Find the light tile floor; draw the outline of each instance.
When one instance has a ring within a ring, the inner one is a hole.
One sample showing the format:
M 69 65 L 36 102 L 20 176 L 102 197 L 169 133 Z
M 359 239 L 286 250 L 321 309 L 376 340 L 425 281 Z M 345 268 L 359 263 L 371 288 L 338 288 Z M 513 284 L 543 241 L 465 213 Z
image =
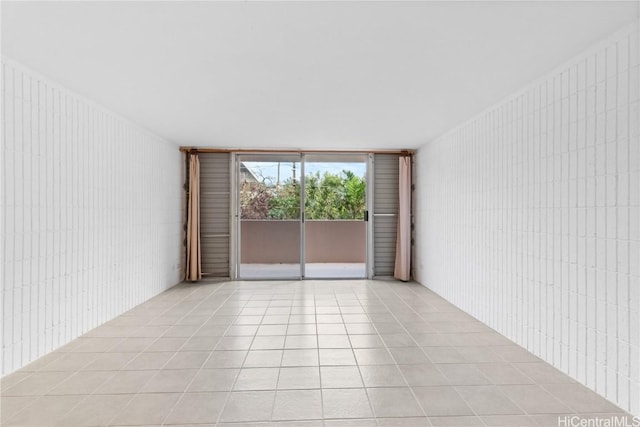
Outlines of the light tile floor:
M 558 426 L 558 416 L 579 414 L 585 417 L 622 416 L 626 413 L 420 285 L 386 281 L 352 280 L 348 281 L 210 282 L 178 285 L 2 380 L 1 417 L 2 426 L 92 426 L 159 425 L 332 427 L 403 426 Z

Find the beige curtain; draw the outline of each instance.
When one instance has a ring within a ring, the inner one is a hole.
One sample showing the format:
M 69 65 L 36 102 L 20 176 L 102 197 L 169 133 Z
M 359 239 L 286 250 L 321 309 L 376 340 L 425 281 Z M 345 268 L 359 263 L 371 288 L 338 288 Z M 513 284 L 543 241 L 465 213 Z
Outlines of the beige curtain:
M 199 192 L 200 178 L 200 172 L 199 159 L 197 154 L 189 154 L 189 186 L 188 207 L 187 230 L 187 248 L 186 271 L 186 280 L 195 281 L 202 279 L 201 262 L 200 222 L 200 196 Z
M 395 262 L 394 277 L 400 280 L 405 281 L 410 280 L 411 241 L 411 157 L 408 155 L 399 157 L 399 206 L 397 226 L 396 257 Z

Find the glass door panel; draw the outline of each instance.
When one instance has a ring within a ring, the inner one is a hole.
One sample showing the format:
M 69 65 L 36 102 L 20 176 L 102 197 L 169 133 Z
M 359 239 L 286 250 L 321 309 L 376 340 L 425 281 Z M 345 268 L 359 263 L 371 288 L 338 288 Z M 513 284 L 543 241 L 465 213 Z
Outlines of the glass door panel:
M 254 155 L 237 155 L 239 222 L 239 279 L 289 279 L 302 277 L 301 252 L 302 231 L 301 226 L 301 188 L 302 164 L 300 155 L 288 155 L 266 154 Z
M 305 278 L 366 278 L 367 233 L 365 219 L 366 211 L 366 184 L 367 156 L 356 154 L 310 154 L 304 156 L 305 181 L 304 186 L 304 264 Z

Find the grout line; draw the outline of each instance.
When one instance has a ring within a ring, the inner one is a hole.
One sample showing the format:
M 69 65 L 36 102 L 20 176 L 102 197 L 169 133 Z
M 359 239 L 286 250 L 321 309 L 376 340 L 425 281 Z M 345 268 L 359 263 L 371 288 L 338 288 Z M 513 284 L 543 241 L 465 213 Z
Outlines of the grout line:
M 241 314 L 243 309 L 245 309 L 248 302 L 246 302 L 235 316 L 233 321 L 228 324 L 227 327 L 214 347 L 214 349 L 209 352 L 209 356 L 205 359 L 196 373 L 183 392 L 181 397 L 178 400 L 172 409 L 163 420 L 162 425 L 165 425 L 165 422 L 174 411 L 176 407 L 182 400 L 195 379 L 213 355 L 221 341 L 226 337 L 226 332 L 235 325 L 235 321 Z M 226 392 L 226 396 L 217 419 L 216 424 L 219 422 L 231 394 L 234 388 L 249 351 L 248 349 L 241 365 L 231 385 L 230 390 Z M 210 317 L 211 319 L 225 303 L 237 293 L 235 289 L 220 305 Z M 221 287 L 230 286 L 229 282 L 225 282 Z M 254 332 L 251 344 L 248 346 L 250 348 L 256 335 Z M 202 327 L 197 329 L 199 330 L 203 327 Z
M 284 355 L 286 342 L 288 335 L 293 308 L 298 300 L 304 304 L 309 298 L 313 298 L 313 304 L 316 332 L 316 352 L 318 359 L 318 371 L 320 382 L 320 398 L 322 414 L 322 420 L 319 421 L 324 425 L 326 421 L 324 417 L 324 401 L 321 369 L 322 367 L 320 357 L 320 346 L 318 328 L 318 316 L 331 315 L 335 313 L 318 313 L 318 307 L 322 311 L 332 311 L 331 308 L 336 307 L 341 318 L 343 327 L 345 327 L 345 332 L 350 344 L 353 357 L 361 379 L 362 375 L 361 367 L 355 355 L 355 349 L 351 341 L 352 337 L 346 328 L 346 324 L 344 318 L 345 315 L 355 313 L 343 312 L 352 300 L 349 296 L 353 296 L 353 302 L 358 303 L 352 307 L 359 307 L 364 313 L 375 332 L 377 338 L 381 340 L 383 347 L 376 348 L 383 348 L 390 355 L 395 364 L 393 366 L 399 369 L 399 364 L 390 349 L 396 347 L 390 347 L 382 337 L 374 321 L 377 315 L 384 316 L 390 315 L 395 321 L 413 341 L 417 348 L 431 362 L 423 347 L 419 346 L 413 336 L 404 325 L 409 321 L 400 321 L 395 313 L 402 317 L 404 310 L 400 303 L 408 308 L 409 315 L 415 315 L 428 325 L 429 321 L 424 319 L 423 315 L 416 311 L 408 301 L 413 301 L 416 299 L 421 303 L 428 304 L 428 299 L 430 291 L 424 288 L 428 292 L 425 298 L 425 292 L 417 292 L 419 288 L 409 285 L 405 287 L 394 286 L 388 282 L 366 282 L 367 295 L 361 293 L 358 286 L 354 284 L 350 284 L 348 288 L 341 288 L 324 283 L 322 287 L 317 287 L 313 283 L 312 295 L 306 296 L 299 291 L 309 284 L 305 283 L 304 285 L 299 282 L 287 283 L 279 283 L 269 292 L 256 292 L 257 287 L 249 287 L 247 288 L 237 287 L 233 289 L 234 285 L 228 282 L 223 283 L 210 290 L 206 298 L 199 302 L 192 300 L 195 304 L 192 308 L 181 317 L 174 320 L 174 325 L 181 320 L 193 315 L 200 308 L 211 298 L 213 302 L 223 301 L 215 308 L 211 308 L 212 312 L 207 319 L 211 320 L 222 309 L 232 309 L 237 313 L 228 315 L 228 317 L 233 317 L 233 320 L 227 324 L 225 330 L 220 337 L 213 350 L 206 350 L 210 353 L 197 370 L 196 373 L 182 392 L 164 419 L 163 424 L 175 410 L 177 406 L 185 397 L 189 388 L 199 373 L 204 369 L 206 364 L 211 358 L 223 339 L 231 328 L 235 326 L 244 326 L 242 325 L 236 325 L 235 321 L 242 315 L 242 311 L 250 306 L 252 301 L 263 301 L 267 304 L 261 320 L 252 336 L 251 341 L 239 369 L 233 381 L 231 388 L 226 394 L 225 400 L 220 410 L 216 423 L 221 423 L 221 417 L 230 397 L 234 387 L 238 380 L 239 374 L 244 367 L 252 346 L 263 323 L 262 323 L 270 308 L 277 308 L 281 309 L 285 307 L 277 303 L 273 307 L 270 305 L 276 301 L 288 301 L 288 318 L 283 346 L 278 369 L 278 377 L 274 391 L 274 397 L 271 408 L 271 419 L 273 419 L 275 408 L 275 400 L 279 390 L 278 388 Z M 94 392 L 100 387 L 110 380 L 119 372 L 141 354 L 145 352 L 145 349 L 140 352 L 130 352 L 137 354 L 119 369 L 103 371 L 83 371 L 79 369 L 74 371 L 70 371 L 70 375 L 48 390 L 50 390 L 60 385 L 65 383 L 81 372 L 112 372 L 112 375 L 92 391 L 89 395 L 98 395 Z M 507 398 L 512 404 L 523 412 L 522 414 L 511 414 L 515 416 L 530 417 L 545 415 L 540 413 L 530 413 L 524 410 L 515 402 L 511 401 L 502 388 L 511 384 L 495 384 L 489 379 L 491 383 L 484 385 L 477 385 L 494 388 Z M 570 408 L 571 407 L 552 394 L 525 372 L 520 370 L 517 366 L 517 362 L 511 362 L 498 354 L 503 361 L 494 363 L 504 363 L 512 367 L 526 377 L 532 380 L 532 385 L 541 389 L 552 396 L 557 401 Z M 162 313 L 151 318 L 155 319 L 167 314 L 182 304 L 196 293 L 203 288 L 194 288 L 171 306 L 165 309 Z M 482 424 L 487 425 L 488 422 L 482 417 L 488 417 L 497 416 L 500 414 L 489 414 L 479 415 L 468 403 L 466 399 L 458 392 L 458 388 L 466 386 L 446 384 L 447 387 L 452 387 L 458 394 L 462 401 L 463 400 Z M 400 370 L 402 377 L 409 388 L 415 400 L 423 412 L 423 417 L 431 424 L 430 416 L 426 415 L 426 412 L 414 392 L 412 387 L 408 382 L 403 372 Z M 362 387 L 365 392 L 373 418 L 378 426 L 378 417 L 374 410 L 367 388 L 363 381 Z M 382 305 L 386 311 L 379 313 L 375 312 L 369 313 L 365 308 L 366 304 Z M 47 394 L 40 395 L 32 396 L 33 400 L 30 404 L 15 413 L 11 418 L 13 418 L 32 406 Z M 181 349 L 207 324 L 208 320 L 202 323 L 186 341 L 182 344 Z M 140 391 L 133 393 L 116 393 L 119 395 L 125 394 L 131 397 L 123 407 L 123 409 L 129 406 L 136 395 L 141 394 Z M 78 400 L 65 414 L 65 418 L 87 398 Z M 239 307 L 224 307 L 230 300 L 234 299 L 234 306 L 236 297 L 241 297 L 237 301 Z M 173 357 L 169 359 L 162 367 L 166 366 L 180 351 L 180 349 L 173 351 Z M 130 338 L 147 338 L 145 337 L 134 337 L 128 336 L 117 342 L 120 343 Z M 476 367 L 479 362 L 462 362 Z M 146 324 L 138 327 L 133 330 L 135 331 L 147 325 L 153 320 L 148 320 Z M 446 378 L 439 369 L 436 363 L 432 363 L 437 371 Z M 538 361 L 537 363 L 542 363 L 547 366 L 557 369 L 546 362 Z M 98 353 L 103 354 L 110 354 L 109 349 Z M 415 296 L 415 299 L 409 298 L 408 292 Z M 152 342 L 156 342 L 164 336 L 161 335 Z M 31 376 L 35 372 L 30 372 L 25 379 Z M 328 305 L 317 305 L 325 301 Z M 486 345 L 487 349 L 493 347 L 493 345 Z M 482 324 L 479 320 L 474 319 L 473 321 Z M 349 389 L 359 389 L 360 387 L 346 388 Z M 287 293 L 280 293 L 281 290 L 288 291 Z M 311 387 L 304 390 L 316 390 Z M 298 307 L 311 307 L 306 305 L 302 305 Z M 94 338 L 110 338 L 108 337 L 91 337 Z M 115 416 L 109 421 L 112 422 L 115 420 Z M 409 418 L 407 417 L 391 417 L 394 418 Z M 398 348 L 413 348 L 404 346 Z M 62 355 L 72 354 L 72 352 L 69 352 Z M 392 332 L 390 334 L 400 333 L 398 332 Z M 468 332 L 460 332 L 460 334 L 464 334 Z M 264 335 L 264 337 L 270 337 L 270 335 Z M 384 388 L 393 386 L 381 386 Z M 345 295 L 344 299 L 339 296 Z M 52 371 L 55 372 L 66 372 L 64 371 Z M 329 292 L 322 292 L 326 289 Z M 281 314 L 274 314 L 280 317 Z M 336 334 L 326 334 L 329 336 Z M 111 349 L 119 344 L 115 344 Z M 581 385 L 577 381 L 575 384 Z M 248 391 L 257 391 L 255 390 L 245 390 Z M 222 297 L 220 300 L 216 297 Z M 73 354 L 82 354 L 81 352 Z M 117 319 L 124 315 L 120 315 Z M 150 344 L 145 348 L 149 348 Z M 561 371 L 557 371 L 564 375 Z M 273 421 L 269 420 L 268 423 Z
M 389 308 L 382 298 L 379 297 L 377 292 L 372 287 L 372 292 L 379 298 L 382 303 L 392 315 L 396 321 L 401 325 L 407 335 L 410 336 L 413 341 L 416 345 L 425 356 L 428 360 L 432 361 L 431 360 L 424 350 L 417 342 L 412 335 L 397 318 Z M 419 405 L 427 419 L 431 422 L 422 404 L 415 393 L 412 387 L 408 382 L 401 369 L 399 370 L 405 381 L 408 385 L 411 392 L 414 398 Z M 456 392 L 469 408 L 473 412 L 474 416 L 478 418 L 482 423 L 486 425 L 480 417 L 473 408 L 456 390 Z M 402 299 L 398 295 L 394 290 L 393 292 L 397 298 L 403 302 L 407 307 L 417 315 L 425 322 L 427 322 L 425 319 Z M 444 378 L 448 380 L 448 378 L 441 372 L 436 363 L 431 362 L 434 366 L 434 367 Z M 392 358 L 396 361 L 392 353 L 388 350 L 386 342 L 382 340 L 385 347 L 390 354 Z M 376 331 L 375 323 L 372 322 Z M 396 367 L 400 366 L 396 362 Z M 455 385 L 451 387 L 455 389 Z M 417 297 L 421 300 L 423 298 Z M 385 288 L 387 285 L 385 282 Z
M 490 386 L 495 388 L 501 393 L 515 406 L 523 412 L 522 414 L 514 414 L 512 415 L 530 416 L 543 415 L 545 414 L 533 413 L 533 414 L 526 411 L 522 408 L 517 403 L 510 399 L 508 397 L 501 389 L 501 386 L 510 385 L 531 385 L 536 386 L 546 392 L 545 388 L 540 387 L 540 384 L 524 372 L 515 366 L 513 366 L 513 363 L 505 359 L 500 354 L 499 356 L 503 358 L 508 365 L 511 366 L 526 377 L 533 381 L 533 384 L 493 384 L 490 380 L 490 383 L 485 386 Z M 469 405 L 468 401 L 458 392 L 457 387 L 464 387 L 461 385 L 452 385 L 452 387 L 456 389 L 456 392 L 460 397 L 474 413 L 474 415 L 478 417 L 500 415 L 498 414 L 490 414 L 478 415 L 471 405 Z M 547 392 L 553 399 L 564 405 L 568 407 L 566 404 L 558 399 L 550 393 Z M 421 314 L 413 310 L 418 316 L 422 318 Z M 476 319 L 475 322 L 484 323 Z M 482 419 L 480 420 L 486 425 L 485 421 Z M 412 309 L 409 305 L 405 303 L 410 309 Z M 416 294 L 416 292 L 412 290 L 413 293 Z M 397 295 L 397 292 L 393 292 Z M 474 365 L 478 363 L 473 363 Z M 417 297 L 421 299 L 423 298 Z
M 154 369 L 155 374 L 151 377 L 139 388 L 137 392 L 133 393 L 126 393 L 132 396 L 126 405 L 121 409 L 123 410 L 128 407 L 137 395 L 141 394 L 141 390 L 167 365 L 180 350 L 180 349 L 176 350 L 173 350 L 173 356 L 168 359 L 159 369 Z M 201 303 L 195 305 L 191 310 L 183 315 L 180 319 L 183 319 L 198 308 L 202 304 L 209 298 L 216 294 L 224 287 L 224 283 L 213 282 L 212 285 L 215 286 L 205 299 L 200 302 Z M 199 290 L 205 288 L 199 287 L 201 288 L 195 287 L 182 298 L 177 301 L 172 305 L 165 310 L 160 314 L 151 318 L 154 319 L 160 317 L 169 312 L 177 306 L 183 302 L 190 296 Z M 127 366 L 132 361 L 138 357 L 154 344 L 162 338 L 167 338 L 163 336 L 172 326 L 176 326 L 175 321 L 173 325 L 156 325 L 159 326 L 169 326 L 165 332 L 161 335 L 157 337 L 154 341 L 135 357 L 131 359 L 128 363 L 121 367 L 119 371 L 122 371 L 122 368 Z M 177 399 L 172 408 L 169 412 L 165 419 L 172 413 L 174 408 L 181 400 L 182 396 Z M 157 296 L 163 295 L 167 296 L 174 292 L 178 292 L 178 288 L 176 287 L 171 288 L 172 292 L 164 293 L 164 292 Z M 116 419 L 117 415 L 116 415 L 112 418 L 111 418 L 107 424 L 111 425 L 114 420 Z M 222 305 L 221 303 L 215 310 L 213 314 L 210 317 L 214 315 L 219 310 Z M 201 329 L 205 322 L 197 329 L 191 337 L 193 337 L 197 331 Z M 157 326 L 148 324 L 153 320 L 149 320 L 144 326 Z M 189 285 L 184 285 L 179 289 L 186 288 Z M 181 347 L 182 348 L 190 338 L 185 341 Z M 207 283 L 205 286 L 209 284 Z
M 322 363 L 320 357 L 320 348 L 318 328 L 317 315 L 317 302 L 315 290 L 316 285 L 311 285 L 314 286 L 313 299 L 314 316 L 315 322 L 314 324 L 316 333 L 315 332 L 316 342 L 316 351 L 318 363 L 318 370 L 319 378 L 321 410 L 322 422 L 323 427 L 326 425 L 325 416 L 325 409 L 323 388 L 322 369 Z
M 245 369 L 244 365 L 251 349 L 251 345 L 253 345 L 253 341 L 257 335 L 258 332 L 261 326 L 263 326 L 264 317 L 267 315 L 266 313 L 270 307 L 274 295 L 270 293 L 270 299 L 268 300 L 265 299 L 264 301 L 269 301 L 265 309 L 265 313 L 262 317 L 250 346 L 245 357 L 237 375 L 232 385 L 232 390 L 228 393 L 219 415 L 217 420 L 216 425 L 222 422 L 221 419 L 225 408 L 228 402 L 230 396 L 236 383 L 242 369 Z M 273 417 L 273 412 L 275 404 L 275 399 L 277 395 L 277 382 L 276 387 L 274 391 L 274 399 L 271 406 L 271 418 Z M 282 354 L 280 359 L 280 363 L 278 367 L 278 382 L 284 353 L 284 342 L 283 344 Z M 255 294 L 252 294 L 248 300 L 247 304 L 254 299 Z M 291 308 L 289 311 L 289 319 L 291 315 Z M 236 317 L 236 318 L 240 316 L 241 312 Z M 286 340 L 286 333 L 285 335 L 285 342 Z M 246 308 L 246 303 L 244 308 L 242 309 Z M 288 327 L 288 321 L 287 323 L 287 329 Z M 259 349 L 254 351 L 260 351 Z M 260 366 L 255 368 L 261 368 Z M 248 369 L 253 369 L 251 368 L 245 368 Z M 250 389 L 246 391 L 251 391 Z M 271 422 L 270 418 L 269 422 Z M 238 291 L 233 291 L 236 292 Z
M 431 424 L 431 423 L 425 411 L 412 388 L 401 369 L 399 367 L 398 363 L 389 349 L 387 344 L 378 330 L 372 317 L 367 313 L 366 313 L 370 320 L 372 325 L 381 341 L 385 349 L 394 362 L 396 368 L 400 373 L 405 383 L 412 395 L 415 401 L 418 405 L 427 421 Z M 409 336 L 413 339 L 413 338 L 399 321 L 383 300 L 383 299 L 379 297 L 373 286 L 370 289 L 376 297 L 384 306 L 389 314 L 391 314 L 394 318 L 402 327 Z M 424 355 L 428 358 L 426 354 Z M 366 384 L 365 387 L 366 390 Z
M 367 397 L 368 402 L 371 413 L 377 426 L 380 426 L 377 415 L 370 398 L 367 386 L 365 384 L 360 365 L 357 359 L 355 354 L 355 350 L 351 343 L 351 339 L 349 334 L 347 334 L 351 347 L 352 353 L 354 357 L 360 378 L 362 382 L 363 388 Z M 362 301 L 356 296 L 356 297 L 365 314 L 370 321 L 370 324 L 375 328 L 372 319 L 366 311 L 362 305 Z M 379 338 L 384 345 L 383 341 L 376 329 L 376 332 Z M 343 322 L 344 324 L 344 317 Z M 346 331 L 346 324 L 345 329 Z
M 113 372 L 110 378 L 104 381 L 83 399 L 80 400 L 65 413 L 65 417 L 68 415 L 91 395 L 95 395 L 95 391 L 100 387 L 101 387 L 115 376 L 117 372 L 121 371 L 123 367 L 129 363 L 125 364 L 120 368 L 113 370 L 108 370 L 84 371 L 81 369 L 89 365 L 94 362 L 90 362 L 80 368 L 71 372 L 67 378 L 51 387 L 41 395 L 33 396 L 35 400 L 34 402 L 14 414 L 11 418 L 15 417 L 35 404 L 39 400 L 47 395 L 48 392 L 66 382 L 71 378 L 81 372 Z M 106 350 L 90 352 L 77 352 L 71 351 L 64 354 L 43 366 L 43 368 L 67 355 L 72 354 L 92 353 L 99 354 L 109 354 L 109 350 L 126 340 L 129 337 L 100 337 L 92 336 L 86 337 L 83 334 L 75 339 L 88 338 L 121 338 L 118 342 Z M 133 395 L 125 407 L 129 405 L 137 393 L 130 393 Z M 108 323 L 125 315 L 126 312 L 110 320 Z M 163 294 L 164 292 L 143 303 L 149 302 Z M 53 372 L 68 372 L 66 371 L 50 371 Z M 136 330 L 137 330 L 146 325 L 139 326 Z M 105 324 L 98 326 L 98 328 L 105 325 Z M 174 306 L 178 304 L 177 302 Z M 168 308 L 165 312 L 169 310 Z M 134 356 L 131 360 L 135 358 Z M 35 370 L 32 374 L 36 372 Z

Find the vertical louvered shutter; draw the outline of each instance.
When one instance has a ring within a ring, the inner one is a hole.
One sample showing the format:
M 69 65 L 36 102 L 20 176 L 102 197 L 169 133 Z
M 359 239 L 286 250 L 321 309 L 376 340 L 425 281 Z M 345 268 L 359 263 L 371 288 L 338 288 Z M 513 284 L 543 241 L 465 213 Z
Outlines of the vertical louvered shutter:
M 395 154 L 375 154 L 374 159 L 374 196 L 373 227 L 374 277 L 393 277 L 394 270 L 397 228 L 399 174 L 399 156 Z
M 199 153 L 200 163 L 200 178 L 201 204 L 200 208 L 202 267 L 204 277 L 229 277 L 230 231 L 230 192 L 231 184 L 230 153 Z

